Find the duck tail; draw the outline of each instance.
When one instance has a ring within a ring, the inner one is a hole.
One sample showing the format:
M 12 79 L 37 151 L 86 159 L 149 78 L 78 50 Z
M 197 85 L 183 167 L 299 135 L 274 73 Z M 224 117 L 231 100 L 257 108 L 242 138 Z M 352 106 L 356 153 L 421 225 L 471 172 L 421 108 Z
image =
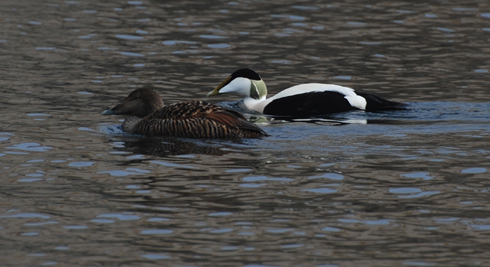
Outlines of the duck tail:
M 371 112 L 381 111 L 396 110 L 403 110 L 407 109 L 408 105 L 404 103 L 388 100 L 375 95 L 369 94 L 370 93 L 355 92 L 359 95 L 365 98 L 367 103 L 366 107 L 366 111 Z

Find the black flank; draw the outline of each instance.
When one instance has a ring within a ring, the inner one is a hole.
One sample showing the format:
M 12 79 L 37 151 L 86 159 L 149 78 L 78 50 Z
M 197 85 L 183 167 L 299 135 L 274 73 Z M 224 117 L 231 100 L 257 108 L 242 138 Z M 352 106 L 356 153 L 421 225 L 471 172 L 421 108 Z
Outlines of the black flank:
M 263 113 L 271 115 L 286 116 L 301 118 L 324 115 L 334 113 L 344 112 L 353 110 L 357 110 L 357 108 L 352 107 L 343 94 L 336 92 L 308 92 L 310 93 L 299 94 L 278 99 L 273 101 L 266 106 Z

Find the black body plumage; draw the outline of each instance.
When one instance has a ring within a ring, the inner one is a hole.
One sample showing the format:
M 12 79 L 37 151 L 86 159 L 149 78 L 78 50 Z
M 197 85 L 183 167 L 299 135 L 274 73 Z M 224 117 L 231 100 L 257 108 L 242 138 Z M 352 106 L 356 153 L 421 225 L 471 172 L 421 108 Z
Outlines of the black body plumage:
M 342 93 L 331 91 L 326 91 L 322 92 L 310 92 L 288 96 L 276 99 L 265 106 L 263 113 L 279 116 L 289 116 L 299 118 L 305 118 L 315 116 L 323 116 L 335 113 L 346 112 L 360 109 L 351 105 Z M 366 99 L 366 107 L 365 111 L 374 112 L 392 110 L 400 110 L 405 108 L 405 104 L 388 100 L 371 94 L 360 92 L 355 92 L 360 96 Z

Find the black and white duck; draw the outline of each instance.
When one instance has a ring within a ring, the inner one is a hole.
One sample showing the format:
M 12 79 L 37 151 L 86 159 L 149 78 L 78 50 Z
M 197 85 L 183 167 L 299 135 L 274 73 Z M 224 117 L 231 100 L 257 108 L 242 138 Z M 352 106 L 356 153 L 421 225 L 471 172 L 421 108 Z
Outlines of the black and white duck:
M 364 92 L 357 92 L 350 88 L 332 84 L 312 83 L 301 84 L 288 88 L 267 99 L 267 86 L 258 73 L 253 70 L 245 67 L 234 72 L 212 91 L 208 93 L 208 97 L 226 93 L 234 93 L 245 95 L 243 103 L 250 110 L 259 113 L 279 116 L 302 117 L 301 118 L 326 115 L 356 110 L 362 110 L 370 112 L 405 109 L 406 104 L 392 101 Z

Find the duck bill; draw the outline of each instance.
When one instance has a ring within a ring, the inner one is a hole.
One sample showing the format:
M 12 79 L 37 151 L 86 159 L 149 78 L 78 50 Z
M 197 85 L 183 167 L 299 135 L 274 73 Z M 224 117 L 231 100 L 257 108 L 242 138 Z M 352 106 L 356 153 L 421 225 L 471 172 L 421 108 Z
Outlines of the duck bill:
M 212 91 L 207 94 L 207 97 L 214 96 L 220 94 L 220 92 L 219 92 L 221 88 L 222 88 L 228 83 L 231 78 L 231 76 L 227 78 L 222 82 Z
M 109 109 L 104 111 L 100 114 L 103 115 L 116 115 L 116 113 L 111 109 Z
M 106 110 L 101 113 L 101 115 L 116 115 L 121 114 L 118 111 L 118 110 L 121 105 L 122 104 L 119 104 L 110 109 Z

